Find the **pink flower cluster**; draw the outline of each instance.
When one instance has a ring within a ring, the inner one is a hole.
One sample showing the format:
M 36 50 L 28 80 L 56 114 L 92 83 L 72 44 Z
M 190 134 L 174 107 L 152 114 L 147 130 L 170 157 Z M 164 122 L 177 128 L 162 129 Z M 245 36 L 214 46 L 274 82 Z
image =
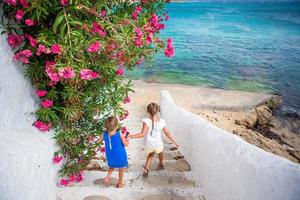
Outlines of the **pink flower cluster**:
M 39 97 L 43 97 L 47 95 L 48 92 L 45 90 L 36 90 L 36 92 L 35 92 Z
M 59 74 L 56 72 L 55 68 L 56 62 L 46 61 L 45 64 L 45 69 L 46 73 L 50 79 L 51 80 L 51 84 L 55 85 L 56 83 L 60 81 L 60 79 Z
M 26 25 L 29 26 L 33 26 L 35 24 L 34 21 L 35 20 L 30 19 L 26 19 L 25 22 Z
M 41 102 L 41 106 L 44 108 L 51 108 L 53 105 L 53 101 L 47 99 Z
M 97 22 L 93 22 L 92 25 L 92 31 L 94 34 L 98 34 L 100 37 L 104 37 L 106 36 L 106 32 L 104 28 L 99 24 Z
M 124 104 L 129 103 L 130 103 L 131 100 L 129 96 L 126 96 L 123 101 Z
M 66 79 L 70 79 L 75 77 L 75 73 L 72 67 L 68 66 L 66 67 L 65 67 L 59 70 L 59 76 Z
M 23 36 L 14 34 L 9 34 L 7 39 L 9 44 L 12 48 L 14 48 L 20 45 L 23 41 Z
M 69 0 L 60 0 L 61 7 L 62 6 L 67 6 L 69 2 L 67 1 Z
M 15 54 L 14 58 L 15 60 L 19 60 L 23 63 L 25 64 L 29 64 L 30 63 L 29 60 L 29 58 L 34 54 L 30 51 L 32 50 L 25 49 L 27 50 L 19 51 L 19 52 Z
M 142 44 L 142 39 L 143 33 L 139 27 L 137 27 L 135 28 L 136 38 L 134 42 L 135 46 L 140 47 Z
M 39 44 L 37 53 L 35 54 L 39 56 L 43 54 L 42 53 L 46 54 L 50 54 L 51 52 L 51 50 L 43 45 L 41 44 Z
M 61 54 L 62 52 L 61 46 L 58 44 L 53 44 L 51 48 L 52 53 L 55 54 Z
M 63 158 L 62 156 L 56 155 L 58 156 L 54 156 L 52 160 L 53 162 L 53 163 L 57 164 L 60 163 Z
M 21 10 L 17 10 L 16 15 L 15 13 L 15 18 L 19 21 L 23 19 L 24 15 L 24 12 Z
M 29 2 L 28 4 L 27 0 L 19 0 L 20 4 L 25 8 L 29 7 Z
M 78 174 L 72 174 L 67 178 L 69 179 L 61 179 L 59 183 L 61 186 L 66 186 L 73 182 L 81 182 L 83 179 L 83 173 L 81 172 Z
M 97 41 L 93 43 L 87 48 L 87 51 L 91 53 L 99 51 L 99 50 L 101 46 L 100 42 Z
M 104 8 L 101 9 L 101 14 L 100 12 L 101 17 L 105 17 L 106 16 L 106 12 Z
M 164 53 L 167 57 L 171 57 L 174 56 L 175 53 L 173 45 L 173 41 L 172 38 L 168 38 L 167 42 L 167 46 L 165 50 L 164 49 Z
M 89 80 L 96 79 L 99 75 L 98 73 L 93 71 L 89 69 L 83 69 L 80 71 L 80 75 L 81 79 L 85 80 Z
M 5 0 L 3 1 L 10 5 L 15 6 L 17 6 L 17 0 Z M 27 1 L 28 0 L 19 0 L 20 4 L 25 8 L 29 7 L 29 5 Z
M 49 131 L 52 126 L 52 124 L 50 123 L 46 124 L 45 122 L 40 121 L 36 121 L 35 123 L 34 121 L 34 126 L 40 130 L 40 131 L 44 132 Z
M 132 19 L 135 20 L 136 20 L 138 16 L 142 11 L 142 7 L 141 6 L 137 6 L 132 14 Z
M 116 71 L 117 76 L 123 76 L 124 72 L 122 67 L 119 67 Z
M 29 41 L 31 47 L 35 47 L 37 43 L 37 40 L 32 37 L 31 35 L 27 34 L 25 34 L 25 38 Z

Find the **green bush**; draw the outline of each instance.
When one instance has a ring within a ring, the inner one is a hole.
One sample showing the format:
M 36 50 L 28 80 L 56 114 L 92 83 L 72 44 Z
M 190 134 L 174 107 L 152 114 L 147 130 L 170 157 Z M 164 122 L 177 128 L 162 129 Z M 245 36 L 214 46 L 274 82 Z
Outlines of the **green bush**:
M 60 171 L 60 176 L 68 179 L 62 179 L 61 184 L 66 185 L 68 181 L 81 180 L 81 172 L 100 149 L 100 144 L 97 144 L 97 138 L 103 131 L 104 119 L 110 115 L 116 115 L 123 120 L 129 113 L 123 108 L 123 104 L 129 101 L 128 94 L 133 91 L 131 82 L 123 78 L 123 69 L 126 68 L 130 70 L 144 61 L 151 62 L 152 56 L 164 47 L 167 57 L 173 56 L 174 52 L 171 38 L 167 44 L 157 36 L 164 27 L 163 21 L 169 17 L 164 12 L 164 0 L 128 1 L 114 0 L 110 1 L 92 0 L 34 0 L 30 1 L 24 0 L 5 0 L 1 4 L 3 11 L 5 31 L 8 35 L 8 42 L 16 51 L 14 59 L 24 63 L 26 67 L 26 74 L 31 80 L 41 101 L 41 106 L 36 112 L 37 121 L 33 124 L 41 131 L 53 130 L 58 149 L 53 158 L 54 163 L 58 163 L 63 160 L 63 165 Z

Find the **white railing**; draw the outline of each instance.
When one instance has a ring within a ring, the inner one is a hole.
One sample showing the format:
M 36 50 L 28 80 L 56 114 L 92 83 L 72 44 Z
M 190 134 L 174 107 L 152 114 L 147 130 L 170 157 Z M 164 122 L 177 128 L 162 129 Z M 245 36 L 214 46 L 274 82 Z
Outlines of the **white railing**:
M 180 149 L 191 166 L 193 175 L 197 183 L 203 190 L 207 200 L 300 200 L 300 165 L 265 151 L 257 147 L 246 142 L 235 135 L 228 133 L 196 115 L 176 106 L 168 91 L 161 91 L 161 104 L 162 116 L 166 121 L 168 127 L 180 145 Z

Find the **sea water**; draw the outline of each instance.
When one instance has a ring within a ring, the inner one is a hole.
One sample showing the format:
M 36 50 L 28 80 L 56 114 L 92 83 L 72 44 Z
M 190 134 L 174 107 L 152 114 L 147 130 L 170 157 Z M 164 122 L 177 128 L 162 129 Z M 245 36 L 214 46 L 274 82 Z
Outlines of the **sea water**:
M 283 96 L 285 104 L 290 108 L 300 109 L 300 2 L 264 3 L 253 2 L 241 3 L 192 2 L 170 3 L 166 8 L 170 17 L 162 34 L 163 39 L 173 37 L 175 49 L 175 57 L 167 58 L 161 53 L 155 57 L 152 67 L 141 66 L 126 75 L 132 78 L 161 82 L 187 84 L 247 91 L 276 93 Z

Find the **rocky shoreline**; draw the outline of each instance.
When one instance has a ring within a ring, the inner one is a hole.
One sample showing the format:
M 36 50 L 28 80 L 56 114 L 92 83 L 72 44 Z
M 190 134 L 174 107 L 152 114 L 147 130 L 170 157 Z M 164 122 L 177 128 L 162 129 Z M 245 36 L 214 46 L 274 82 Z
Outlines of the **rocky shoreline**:
M 205 115 L 203 112 L 196 112 L 216 125 L 234 134 L 239 136 L 248 142 L 265 150 L 286 158 L 294 162 L 300 163 L 300 136 L 297 132 L 300 127 L 300 121 L 298 117 L 294 116 L 285 116 L 279 115 L 277 111 L 282 104 L 282 97 L 275 95 L 270 99 L 262 103 L 247 111 L 219 111 L 215 110 L 211 112 L 219 116 L 214 116 L 207 111 Z M 224 123 L 224 115 L 231 118 L 226 120 L 231 124 L 231 126 L 227 126 L 221 123 L 218 123 L 221 119 Z

